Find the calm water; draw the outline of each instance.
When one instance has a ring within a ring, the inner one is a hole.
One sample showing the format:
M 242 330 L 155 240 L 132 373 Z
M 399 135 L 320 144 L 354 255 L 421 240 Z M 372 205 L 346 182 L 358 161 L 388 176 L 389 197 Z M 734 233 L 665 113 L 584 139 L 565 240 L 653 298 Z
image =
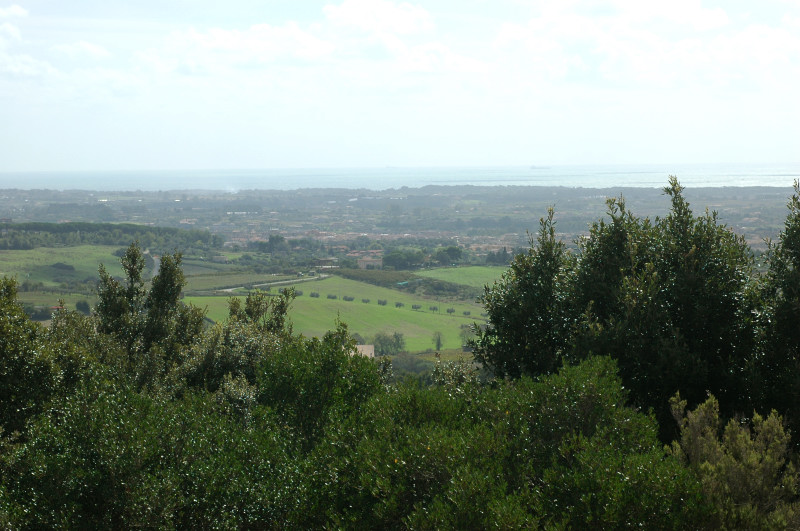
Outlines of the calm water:
M 147 191 L 191 189 L 235 191 L 253 189 L 290 190 L 304 188 L 338 188 L 379 190 L 432 185 L 521 186 L 557 186 L 594 188 L 617 187 L 645 187 L 654 188 L 666 186 L 668 175 L 676 175 L 685 187 L 757 186 L 791 187 L 795 179 L 800 178 L 800 163 L 788 164 L 618 165 L 526 167 L 415 168 L 243 170 L 84 172 L 0 172 L 0 189 L 27 189 L 140 190 Z

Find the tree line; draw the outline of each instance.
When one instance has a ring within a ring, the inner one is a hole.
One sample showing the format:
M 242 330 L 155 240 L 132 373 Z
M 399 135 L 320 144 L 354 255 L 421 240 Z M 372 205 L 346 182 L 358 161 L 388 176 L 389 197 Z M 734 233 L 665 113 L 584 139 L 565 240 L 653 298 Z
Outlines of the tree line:
M 169 252 L 175 249 L 184 249 L 191 248 L 208 250 L 221 248 L 223 241 L 221 236 L 200 230 L 190 230 L 166 227 L 151 227 L 133 224 L 92 223 L 84 222 L 51 223 L 30 222 L 3 224 L 0 228 L 0 250 L 26 250 L 42 247 L 50 247 L 58 245 L 127 245 L 132 241 L 138 241 L 140 245 L 158 252 Z

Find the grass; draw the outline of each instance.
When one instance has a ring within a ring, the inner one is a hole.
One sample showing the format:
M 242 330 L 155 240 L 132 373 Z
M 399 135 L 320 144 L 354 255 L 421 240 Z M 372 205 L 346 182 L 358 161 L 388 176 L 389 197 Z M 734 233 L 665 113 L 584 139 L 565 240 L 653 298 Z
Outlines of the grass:
M 26 280 L 36 283 L 41 281 L 45 287 L 57 287 L 63 282 L 75 281 L 94 280 L 98 278 L 98 264 L 103 263 L 110 274 L 116 276 L 122 276 L 122 271 L 118 257 L 113 254 L 120 246 L 88 245 L 69 247 L 39 248 L 31 250 L 0 250 L 0 275 L 4 276 L 15 277 L 20 284 Z M 61 267 L 57 264 L 64 264 L 72 268 L 65 268 Z
M 508 268 L 504 266 L 469 266 L 465 267 L 441 268 L 427 270 L 416 272 L 417 276 L 425 277 L 455 284 L 463 285 L 474 288 L 482 288 L 487 284 L 491 285 L 496 279 L 497 281 Z
M 296 331 L 308 336 L 320 336 L 334 327 L 337 319 L 348 324 L 351 333 L 357 333 L 367 338 L 379 331 L 400 332 L 404 335 L 408 352 L 422 352 L 433 348 L 433 332 L 438 331 L 443 334 L 443 349 L 457 349 L 461 347 L 460 326 L 480 319 L 482 308 L 476 304 L 466 303 L 444 303 L 434 300 L 338 277 L 330 277 L 316 282 L 299 283 L 295 286 L 304 293 L 294 300 L 289 315 Z M 185 301 L 207 309 L 209 317 L 217 322 L 227 318 L 227 297 L 186 297 Z M 342 296 L 351 296 L 356 299 L 349 302 L 343 300 Z M 385 306 L 377 304 L 379 299 L 388 301 Z M 438 306 L 439 312 L 430 311 L 430 306 Z M 421 305 L 421 310 L 412 310 L 414 304 Z M 312 291 L 320 294 L 318 298 L 310 297 Z M 447 307 L 456 310 L 451 314 L 446 313 Z M 337 299 L 328 299 L 328 295 L 335 295 Z M 397 302 L 403 303 L 403 307 L 395 307 Z M 470 316 L 463 316 L 464 311 L 470 312 Z M 369 299 L 369 303 L 364 303 L 361 299 Z
M 233 264 L 217 263 L 197 258 L 191 257 L 183 257 L 182 262 L 182 266 L 185 276 L 198 275 L 221 274 L 234 271 L 236 268 Z
M 36 306 L 56 306 L 59 299 L 63 299 L 68 309 L 75 309 L 75 303 L 83 300 L 88 302 L 91 307 L 95 306 L 97 302 L 97 297 L 95 294 L 89 295 L 82 293 L 75 292 L 61 293 L 34 291 L 32 292 L 18 292 L 18 299 L 22 302 L 30 303 Z

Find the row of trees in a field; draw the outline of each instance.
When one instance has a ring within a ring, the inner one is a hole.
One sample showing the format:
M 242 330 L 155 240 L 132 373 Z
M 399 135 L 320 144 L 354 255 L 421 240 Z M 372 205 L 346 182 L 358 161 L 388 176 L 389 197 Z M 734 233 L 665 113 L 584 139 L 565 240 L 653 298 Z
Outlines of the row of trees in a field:
M 794 196 L 785 231 L 771 253 L 767 274 L 756 276 L 746 246 L 709 215 L 695 217 L 672 182 L 673 211 L 663 220 L 640 220 L 612 201 L 611 221 L 596 224 L 576 255 L 567 253 L 556 238 L 551 216 L 528 254 L 516 258 L 504 280 L 485 294 L 491 326 L 477 332 L 476 353 L 496 377 L 481 378 L 471 363 L 438 364 L 427 386 L 417 379 L 389 385 L 389 365 L 354 355 L 354 343 L 343 324 L 320 339 L 296 335 L 287 319 L 291 289 L 274 298 L 258 293 L 230 302 L 229 321 L 204 329 L 201 311 L 178 301 L 183 280 L 180 255 L 163 256 L 159 273 L 148 286 L 142 281 L 142 253 L 133 245 L 122 258 L 126 277 L 121 283 L 101 270 L 98 305 L 91 316 L 60 309 L 47 330 L 29 321 L 16 299 L 14 281 L 0 281 L 0 527 L 80 528 L 176 527 L 181 528 L 589 528 L 758 529 L 797 528 L 800 521 L 796 459 L 790 434 L 774 407 L 791 421 L 796 412 L 768 391 L 778 385 L 792 394 L 789 366 L 794 362 L 789 323 L 798 324 L 795 303 L 800 201 Z

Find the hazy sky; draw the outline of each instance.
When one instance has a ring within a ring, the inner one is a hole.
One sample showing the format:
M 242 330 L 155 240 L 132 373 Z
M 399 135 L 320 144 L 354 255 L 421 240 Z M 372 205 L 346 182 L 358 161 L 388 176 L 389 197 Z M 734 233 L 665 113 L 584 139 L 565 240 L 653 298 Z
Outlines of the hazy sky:
M 725 1 L 455 0 L 399 2 L 388 0 L 67 0 L 0 0 L 0 170 L 181 169 L 470 165 L 721 162 L 798 162 L 800 149 L 800 1 Z

